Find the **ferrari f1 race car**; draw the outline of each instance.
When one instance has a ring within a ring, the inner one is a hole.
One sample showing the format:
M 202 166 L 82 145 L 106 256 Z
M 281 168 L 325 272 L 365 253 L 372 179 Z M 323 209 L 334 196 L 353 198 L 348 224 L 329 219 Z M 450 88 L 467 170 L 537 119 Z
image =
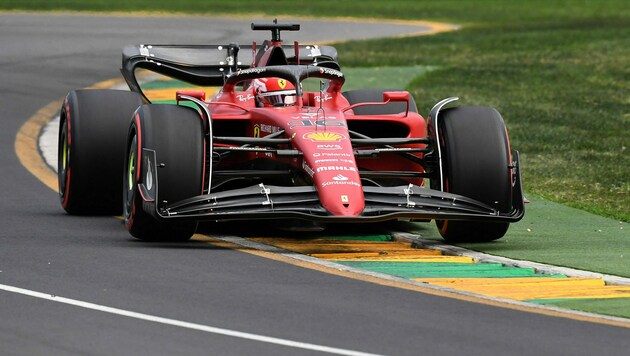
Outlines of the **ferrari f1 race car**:
M 121 73 L 131 90 L 77 90 L 69 92 L 61 108 L 58 159 L 59 194 L 62 206 L 69 214 L 123 214 L 126 227 L 133 237 L 146 240 L 179 241 L 191 238 L 200 222 L 269 219 L 275 224 L 299 230 L 321 228 L 330 223 L 366 223 L 390 220 L 435 220 L 442 237 L 448 241 L 489 241 L 503 237 L 510 223 L 520 220 L 524 214 L 518 152 L 511 149 L 502 116 L 492 107 L 452 106 L 457 98 L 447 98 L 434 105 L 426 121 L 418 112 L 412 96 L 404 90 L 342 90 L 345 79 L 335 47 L 282 43 L 281 31 L 299 31 L 300 25 L 274 23 L 251 25 L 252 30 L 271 31 L 271 39 L 249 45 L 141 45 L 124 47 Z M 146 86 L 173 87 L 173 81 L 185 85 L 163 101 L 150 100 Z M 219 87 L 211 97 L 206 95 L 211 87 Z

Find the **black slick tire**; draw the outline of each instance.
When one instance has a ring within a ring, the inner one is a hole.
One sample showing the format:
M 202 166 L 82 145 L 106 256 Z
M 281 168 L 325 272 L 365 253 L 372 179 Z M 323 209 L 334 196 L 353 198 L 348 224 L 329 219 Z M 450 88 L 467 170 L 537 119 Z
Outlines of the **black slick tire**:
M 60 114 L 58 153 L 58 172 L 59 194 L 62 207 L 70 214 L 79 215 L 98 215 L 102 214 L 117 215 L 121 213 L 122 199 L 120 193 L 124 150 L 128 126 L 133 113 L 142 103 L 141 96 L 134 92 L 113 90 L 76 90 L 69 93 L 63 103 Z
M 445 191 L 469 197 L 495 208 L 502 212 L 510 212 L 512 204 L 511 172 L 510 168 L 511 158 L 507 132 L 502 117 L 495 109 L 487 107 L 457 107 L 442 110 L 439 114 L 442 156 L 444 171 L 443 183 Z M 484 242 L 496 240 L 504 236 L 508 229 L 509 223 L 448 220 L 438 220 L 436 223 L 440 233 L 445 240 L 451 242 Z
M 147 204 L 140 193 L 138 185 L 147 179 L 142 150 L 146 148 L 155 151 L 157 161 L 160 165 L 157 178 L 159 204 L 165 201 L 171 203 L 202 194 L 203 190 L 204 156 L 204 142 L 203 123 L 198 113 L 190 108 L 173 105 L 143 105 L 138 109 L 129 129 L 127 144 L 123 183 L 123 194 L 124 198 L 123 213 L 125 225 L 132 236 L 142 240 L 172 242 L 188 240 L 196 231 L 197 221 L 169 221 L 159 220 L 146 211 L 146 205 L 155 209 L 155 205 Z

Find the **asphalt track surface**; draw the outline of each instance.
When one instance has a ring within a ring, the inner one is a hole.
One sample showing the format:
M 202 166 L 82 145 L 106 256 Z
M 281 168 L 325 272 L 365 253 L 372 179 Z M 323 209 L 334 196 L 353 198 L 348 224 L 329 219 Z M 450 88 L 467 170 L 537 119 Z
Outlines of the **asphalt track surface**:
M 630 329 L 532 313 L 422 293 L 329 274 L 201 241 L 178 244 L 145 243 L 130 238 L 119 221 L 111 217 L 72 217 L 62 211 L 56 193 L 45 186 L 21 165 L 14 151 L 15 136 L 24 122 L 42 107 L 63 97 L 69 90 L 117 77 L 122 46 L 134 43 L 248 43 L 254 37 L 249 29 L 250 19 L 227 20 L 195 18 L 0 14 L 0 241 L 0 355 L 65 354 L 100 355 L 137 354 L 285 355 L 359 352 L 400 355 L 504 354 L 517 355 L 569 354 L 574 355 L 626 355 L 630 347 Z M 284 37 L 306 41 L 326 41 L 360 32 L 360 37 L 418 31 L 413 29 L 334 22 L 304 21 L 301 35 Z M 224 228 L 223 234 L 238 233 Z M 264 227 L 252 225 L 253 232 Z

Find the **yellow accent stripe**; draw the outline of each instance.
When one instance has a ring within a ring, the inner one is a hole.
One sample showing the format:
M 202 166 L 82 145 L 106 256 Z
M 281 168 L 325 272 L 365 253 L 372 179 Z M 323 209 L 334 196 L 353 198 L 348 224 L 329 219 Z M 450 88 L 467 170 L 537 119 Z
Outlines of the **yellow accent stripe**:
M 447 263 L 451 262 L 456 263 L 475 263 L 472 258 L 464 256 L 446 256 L 423 254 L 413 254 L 399 253 L 402 252 L 408 252 L 406 251 L 402 251 L 391 254 L 365 253 L 342 253 L 318 254 L 320 253 L 311 254 L 311 256 L 327 260 L 348 261 L 383 262 L 387 261 L 396 262 L 434 262 Z
M 411 251 L 418 251 L 411 248 L 410 243 L 396 242 L 374 242 L 320 239 L 308 240 L 283 239 L 279 238 L 250 238 L 253 240 L 285 249 L 304 254 L 340 253 L 361 252 L 370 252 L 380 254 L 388 254 L 396 252 Z

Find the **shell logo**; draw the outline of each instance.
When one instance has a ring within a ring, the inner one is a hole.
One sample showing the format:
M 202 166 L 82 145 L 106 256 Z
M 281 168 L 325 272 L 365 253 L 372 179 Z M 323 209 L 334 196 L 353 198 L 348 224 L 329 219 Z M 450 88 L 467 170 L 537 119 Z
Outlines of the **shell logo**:
M 346 138 L 344 135 L 338 133 L 328 132 L 310 132 L 303 135 L 303 138 L 307 139 L 311 139 L 314 142 L 338 142 Z

